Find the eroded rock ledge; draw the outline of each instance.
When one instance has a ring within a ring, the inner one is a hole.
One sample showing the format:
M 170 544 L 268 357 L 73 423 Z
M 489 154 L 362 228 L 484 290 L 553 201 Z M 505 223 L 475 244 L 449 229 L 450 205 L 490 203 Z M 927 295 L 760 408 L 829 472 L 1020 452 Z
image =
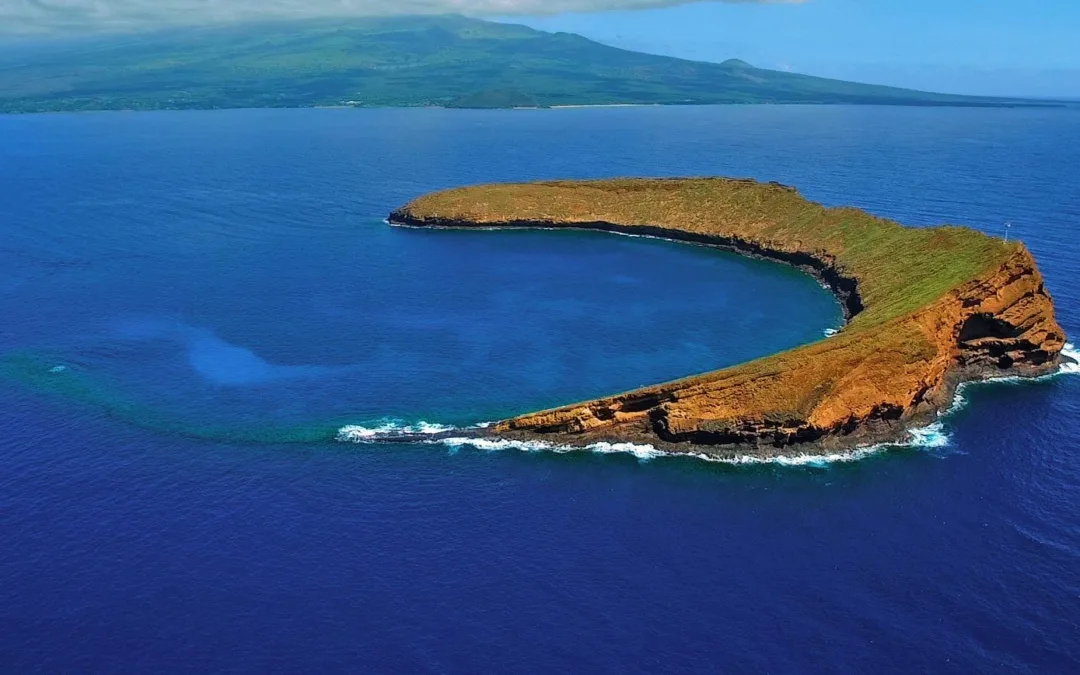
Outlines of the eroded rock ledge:
M 792 187 L 716 177 L 680 179 L 645 179 L 493 185 L 456 189 L 424 196 L 390 215 L 391 223 L 422 227 L 487 228 L 571 228 L 621 232 L 703 244 L 798 266 L 823 281 L 840 299 L 848 319 L 845 329 L 832 338 L 734 367 L 597 400 L 523 416 L 494 425 L 485 434 L 579 445 L 603 440 L 649 443 L 670 450 L 717 455 L 800 453 L 816 448 L 836 449 L 901 439 L 908 427 L 930 421 L 949 405 L 959 382 L 1005 375 L 1038 376 L 1058 368 L 1065 339 L 1036 263 L 1021 242 L 1005 242 L 963 227 L 911 228 L 849 208 L 829 209 L 804 199 Z

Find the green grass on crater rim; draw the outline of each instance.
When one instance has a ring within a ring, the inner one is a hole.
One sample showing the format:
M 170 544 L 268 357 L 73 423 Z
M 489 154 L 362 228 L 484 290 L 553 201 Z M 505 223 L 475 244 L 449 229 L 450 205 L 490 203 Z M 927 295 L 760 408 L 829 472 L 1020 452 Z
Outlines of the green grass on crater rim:
M 803 198 L 796 190 L 778 184 L 726 178 L 628 179 L 484 185 L 453 189 L 420 197 L 393 216 L 417 224 L 479 226 L 550 225 L 554 227 L 587 227 L 604 223 L 632 233 L 636 228 L 677 239 L 689 235 L 735 240 L 775 252 L 811 256 L 857 284 L 862 309 L 837 336 L 729 368 L 679 380 L 678 387 L 705 385 L 722 394 L 702 404 L 711 418 L 737 422 L 746 414 L 777 421 L 806 419 L 840 391 L 848 391 L 855 372 L 876 392 L 892 392 L 941 352 L 915 318 L 918 312 L 962 285 L 1000 267 L 1024 246 L 1000 240 L 966 227 L 913 228 L 851 208 L 828 208 Z M 639 392 L 659 391 L 677 384 L 667 383 L 645 388 Z
M 684 179 L 620 179 L 593 181 L 556 181 L 525 184 L 497 184 L 454 189 L 421 197 L 406 207 L 410 214 L 421 219 L 441 218 L 486 224 L 514 221 L 549 221 L 560 224 L 603 222 L 626 226 L 651 226 L 706 235 L 733 236 L 784 252 L 802 251 L 833 259 L 835 268 L 845 276 L 857 278 L 864 309 L 851 323 L 849 330 L 879 324 L 929 304 L 957 286 L 1000 264 L 1022 245 L 997 239 L 963 226 L 913 228 L 851 208 L 828 208 L 805 199 L 794 189 L 772 183 L 716 178 Z

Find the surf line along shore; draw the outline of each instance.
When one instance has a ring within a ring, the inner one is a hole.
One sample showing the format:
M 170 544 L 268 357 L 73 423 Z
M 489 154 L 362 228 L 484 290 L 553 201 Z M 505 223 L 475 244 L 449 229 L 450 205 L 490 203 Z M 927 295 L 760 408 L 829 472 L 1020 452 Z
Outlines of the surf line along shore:
M 913 228 L 851 208 L 828 208 L 803 198 L 795 189 L 779 184 L 727 178 L 625 179 L 482 185 L 448 190 L 421 197 L 390 214 L 390 224 L 430 228 L 500 229 L 505 228 L 584 229 L 654 237 L 709 246 L 795 266 L 818 278 L 838 297 L 847 318 L 843 330 L 828 339 L 721 370 L 603 398 L 521 416 L 469 431 L 470 435 L 575 446 L 603 443 L 650 444 L 664 451 L 718 457 L 795 455 L 906 441 L 912 429 L 932 423 L 949 407 L 960 383 L 1004 377 L 1037 377 L 1053 373 L 1070 360 L 1061 353 L 1067 343 L 1034 258 L 1020 241 L 1007 242 L 964 227 Z M 401 434 L 384 440 L 411 440 Z

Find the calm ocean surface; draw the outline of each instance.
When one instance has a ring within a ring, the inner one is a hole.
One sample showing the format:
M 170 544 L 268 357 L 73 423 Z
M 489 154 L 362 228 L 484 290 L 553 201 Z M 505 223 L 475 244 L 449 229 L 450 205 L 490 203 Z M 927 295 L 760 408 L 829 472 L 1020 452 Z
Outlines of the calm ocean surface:
M 1069 336 L 1080 337 L 1080 116 L 1077 111 L 748 106 L 493 112 L 426 110 L 308 110 L 0 116 L 0 671 L 7 672 L 791 672 L 1075 672 L 1080 669 L 1080 377 L 973 387 L 929 447 L 890 450 L 860 461 L 742 467 L 625 454 L 498 452 L 434 445 L 374 446 L 336 441 L 343 425 L 472 424 L 720 367 L 819 339 L 842 320 L 837 303 L 808 277 L 784 267 L 689 246 L 591 233 L 418 231 L 388 227 L 385 214 L 421 193 L 466 183 L 563 177 L 712 174 L 779 180 L 829 205 L 855 205 L 915 226 L 959 222 L 1000 234 L 1004 222 L 1035 251 Z

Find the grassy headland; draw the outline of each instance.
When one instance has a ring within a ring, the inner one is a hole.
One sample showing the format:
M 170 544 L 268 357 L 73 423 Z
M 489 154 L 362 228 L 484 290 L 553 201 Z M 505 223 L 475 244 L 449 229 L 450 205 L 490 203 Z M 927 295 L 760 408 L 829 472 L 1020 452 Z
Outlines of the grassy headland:
M 609 439 L 685 441 L 708 445 L 741 444 L 780 447 L 810 440 L 833 445 L 895 437 L 906 422 L 934 415 L 950 399 L 957 381 L 1007 370 L 1021 374 L 1037 374 L 1052 368 L 1065 341 L 1033 260 L 1022 243 L 1001 241 L 965 227 L 912 228 L 850 208 L 827 208 L 807 200 L 789 187 L 743 180 L 701 179 L 636 179 L 481 186 L 451 190 L 419 198 L 392 216 L 392 221 L 419 226 L 574 227 L 646 234 L 708 244 L 800 265 L 828 283 L 844 300 L 851 318 L 845 329 L 833 338 L 736 367 L 627 394 L 527 416 L 499 425 L 499 433 L 562 433 Z

